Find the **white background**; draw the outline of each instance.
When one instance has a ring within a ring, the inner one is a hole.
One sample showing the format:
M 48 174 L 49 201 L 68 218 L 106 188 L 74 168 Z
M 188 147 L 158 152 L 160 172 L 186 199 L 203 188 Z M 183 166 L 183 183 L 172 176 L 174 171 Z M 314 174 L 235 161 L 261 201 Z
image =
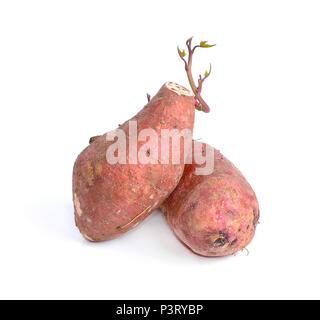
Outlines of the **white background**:
M 0 1 L 0 98 L 1 120 L 0 298 L 25 298 L 172 299 L 204 299 L 319 298 L 320 189 L 319 151 L 320 87 L 320 1 L 256 1 L 187 1 L 12 1 Z M 197 112 L 194 136 L 215 146 L 241 170 L 256 191 L 261 209 L 261 221 L 253 241 L 248 247 L 249 255 L 244 251 L 227 258 L 202 258 L 191 253 L 178 242 L 167 226 L 160 212 L 156 211 L 137 228 L 114 240 L 101 243 L 89 243 L 83 239 L 74 224 L 71 187 L 72 166 L 77 155 L 87 144 L 89 137 L 109 131 L 138 112 L 146 102 L 146 93 L 155 94 L 165 81 L 175 81 L 188 87 L 183 65 L 176 52 L 176 45 L 182 46 L 189 36 L 194 36 L 196 41 L 207 40 L 218 45 L 210 49 L 201 49 L 196 53 L 194 67 L 195 76 L 213 62 L 213 73 L 204 85 L 203 94 L 213 110 L 208 114 Z

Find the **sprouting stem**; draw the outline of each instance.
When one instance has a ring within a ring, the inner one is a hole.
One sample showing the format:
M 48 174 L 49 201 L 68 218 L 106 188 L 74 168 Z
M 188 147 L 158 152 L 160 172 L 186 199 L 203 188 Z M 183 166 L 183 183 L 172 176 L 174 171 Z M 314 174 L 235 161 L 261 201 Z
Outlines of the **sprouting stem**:
M 199 75 L 198 86 L 196 85 L 192 75 L 191 66 L 192 68 L 192 59 L 196 48 L 205 48 L 214 46 L 215 44 L 211 45 L 206 43 L 208 41 L 201 41 L 199 45 L 192 47 L 192 36 L 186 42 L 188 53 L 188 57 L 187 62 L 185 58 L 186 55 L 185 50 L 181 51 L 178 46 L 178 53 L 180 57 L 184 62 L 187 75 L 189 83 L 193 92 L 195 96 L 195 107 L 199 110 L 206 112 L 210 111 L 208 104 L 204 100 L 201 95 L 202 85 L 205 80 L 210 74 L 212 69 L 210 63 L 210 69 L 204 73 L 204 76 Z

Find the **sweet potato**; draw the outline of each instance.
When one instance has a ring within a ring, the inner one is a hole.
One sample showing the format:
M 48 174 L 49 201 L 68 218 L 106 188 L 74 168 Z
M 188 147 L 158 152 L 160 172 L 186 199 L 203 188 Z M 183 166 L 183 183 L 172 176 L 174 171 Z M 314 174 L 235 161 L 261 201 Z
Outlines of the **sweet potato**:
M 215 257 L 233 254 L 239 250 L 245 248 L 252 239 L 259 219 L 259 209 L 257 200 L 254 192 L 251 187 L 238 169 L 217 150 L 214 149 L 214 169 L 212 173 L 208 175 L 195 175 L 195 171 L 197 167 L 202 167 L 195 163 L 186 165 L 183 176 L 177 187 L 164 203 L 161 207 L 167 222 L 179 240 L 196 254 Z M 205 152 L 205 147 L 212 148 L 208 145 L 203 144 L 199 149 Z
M 156 208 L 161 204 L 177 185 L 183 173 L 184 165 L 183 156 L 178 164 L 161 164 L 158 159 L 156 164 L 128 164 L 129 156 L 127 151 L 126 158 L 126 164 L 111 164 L 106 161 L 106 150 L 113 142 L 107 141 L 114 132 L 109 133 L 91 139 L 91 143 L 78 157 L 74 165 L 73 178 L 73 195 L 76 224 L 83 236 L 90 241 L 101 241 L 113 238 L 131 229 L 144 219 Z M 168 81 L 152 99 L 131 121 L 136 120 L 138 134 L 145 128 L 154 129 L 158 136 L 160 146 L 160 129 L 175 129 L 179 130 L 188 129 L 192 132 L 194 120 L 194 98 L 191 92 L 177 84 Z M 129 141 L 129 121 L 118 127 L 125 133 L 127 142 Z M 182 143 L 179 150 L 182 156 L 184 147 Z M 138 151 L 145 142 L 138 142 Z

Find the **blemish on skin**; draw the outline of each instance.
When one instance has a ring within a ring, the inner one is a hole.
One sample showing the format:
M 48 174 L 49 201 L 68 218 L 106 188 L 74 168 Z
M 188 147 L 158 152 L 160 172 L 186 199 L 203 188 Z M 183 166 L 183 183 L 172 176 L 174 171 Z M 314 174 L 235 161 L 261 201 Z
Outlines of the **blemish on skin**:
M 81 217 L 83 213 L 83 212 L 81 208 L 80 202 L 76 194 L 74 192 L 74 200 L 75 210 L 78 216 Z
M 228 236 L 227 231 L 226 229 L 219 231 L 219 235 L 225 239 L 228 240 Z
M 101 219 L 101 223 L 104 225 L 109 225 L 109 223 L 110 223 L 108 219 Z
M 99 138 L 101 136 L 93 136 L 95 137 L 91 137 L 89 140 L 89 144 L 91 144 Z
M 257 214 L 256 212 L 253 208 L 253 214 L 254 216 L 253 221 L 253 225 L 254 227 L 258 224 L 260 216 L 260 211 L 259 209 Z
M 239 240 L 237 238 L 233 240 L 230 244 L 230 246 L 232 246 Z
M 232 199 L 237 199 L 238 197 L 238 195 L 235 189 L 231 187 L 229 188 L 228 189 L 229 193 Z
M 82 234 L 85 239 L 89 241 L 94 242 L 94 240 L 87 235 L 86 234 Z
M 97 164 L 95 168 L 95 171 L 97 175 L 101 176 L 102 170 L 102 165 L 101 164 Z
M 92 223 L 92 220 L 88 217 L 86 217 L 86 219 L 88 223 Z
M 214 247 L 221 247 L 225 245 L 226 241 L 224 238 L 219 238 L 215 240 L 213 244 Z
M 194 210 L 195 206 L 196 208 L 196 204 L 194 201 L 192 204 L 191 202 L 190 209 L 191 211 Z
M 130 221 L 126 224 L 122 226 L 117 226 L 116 228 L 117 230 L 121 230 L 129 226 L 135 222 L 139 217 L 146 213 L 150 211 L 151 206 L 148 206 L 148 207 L 143 210 L 143 211 Z
M 81 168 L 81 172 L 82 176 L 87 183 L 88 181 L 89 186 L 92 186 L 93 184 L 94 177 L 93 170 L 92 166 L 90 161 L 87 161 Z
M 231 218 L 234 218 L 234 214 L 233 211 L 229 210 L 226 212 L 226 215 Z
M 149 199 L 153 199 L 154 198 L 154 194 L 150 195 Z

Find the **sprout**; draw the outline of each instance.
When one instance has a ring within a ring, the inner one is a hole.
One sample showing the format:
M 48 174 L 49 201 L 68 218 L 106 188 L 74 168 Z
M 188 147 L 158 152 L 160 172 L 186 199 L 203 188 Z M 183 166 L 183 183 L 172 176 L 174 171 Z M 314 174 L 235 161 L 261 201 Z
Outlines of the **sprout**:
M 212 69 L 211 64 L 209 71 L 205 71 L 204 76 L 199 75 L 198 84 L 197 87 L 195 83 L 191 72 L 192 60 L 193 55 L 196 48 L 208 48 L 216 45 L 214 44 L 207 44 L 207 41 L 201 41 L 199 45 L 197 45 L 192 48 L 191 44 L 192 42 L 192 37 L 186 41 L 186 45 L 188 50 L 188 60 L 185 59 L 186 54 L 185 49 L 181 51 L 178 46 L 178 53 L 180 57 L 185 63 L 185 68 L 190 85 L 193 92 L 195 96 L 195 105 L 196 109 L 201 110 L 205 112 L 209 112 L 210 108 L 201 96 L 202 85 L 204 81 L 210 74 Z

